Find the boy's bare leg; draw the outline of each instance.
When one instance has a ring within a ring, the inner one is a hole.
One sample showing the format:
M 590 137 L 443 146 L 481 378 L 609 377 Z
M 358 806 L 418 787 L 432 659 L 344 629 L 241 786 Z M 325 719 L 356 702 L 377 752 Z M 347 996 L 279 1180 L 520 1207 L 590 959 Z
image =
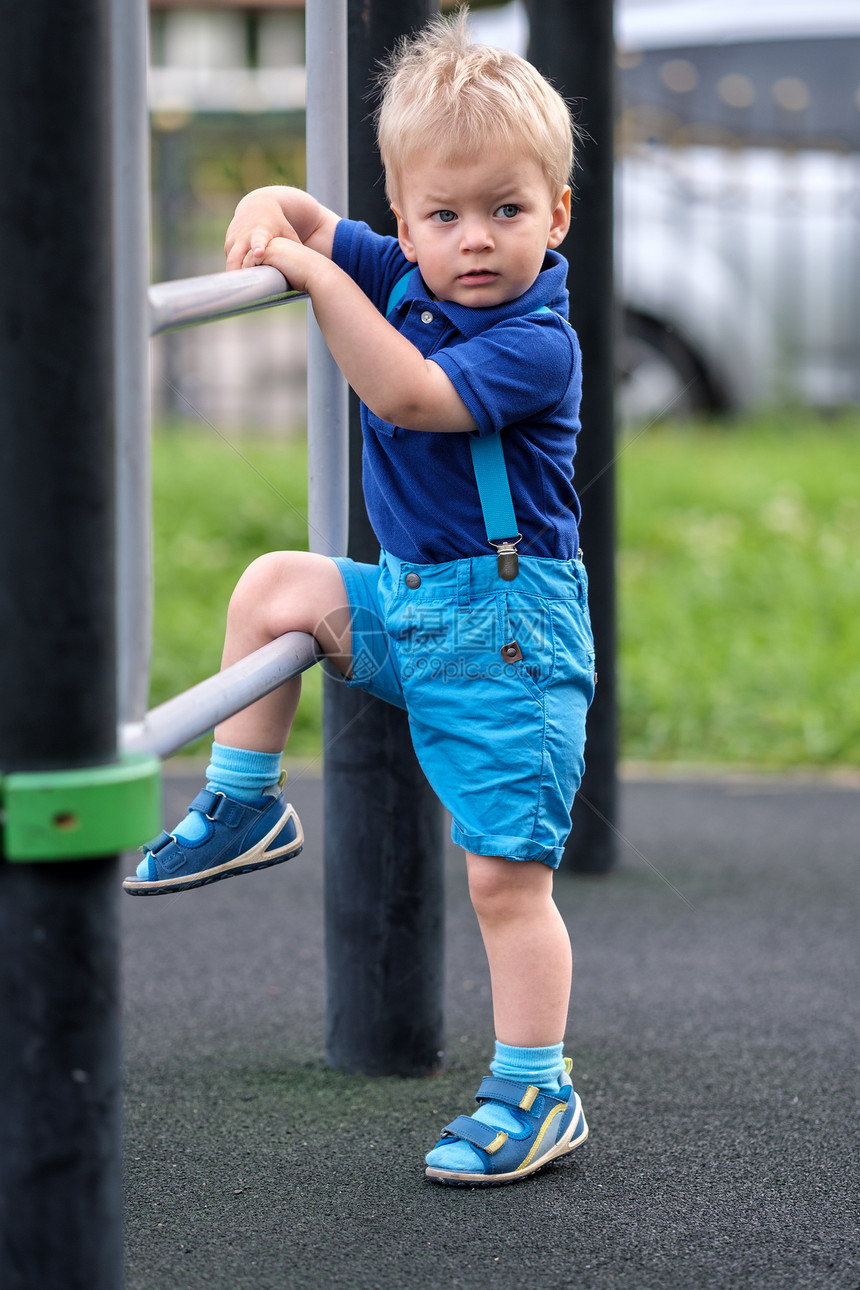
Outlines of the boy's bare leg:
M 471 899 L 476 912 L 490 968 L 496 1038 L 505 1044 L 529 1049 L 562 1043 L 566 1026 L 571 986 L 572 958 L 568 932 L 553 899 L 553 870 L 539 862 L 518 862 L 466 853 Z
M 303 552 L 277 552 L 262 556 L 251 564 L 239 580 L 229 606 L 222 667 L 229 666 L 288 631 L 302 631 L 314 635 L 327 655 L 340 670 L 347 673 L 351 657 L 350 613 L 343 581 L 335 563 L 322 555 Z M 222 723 L 214 730 L 217 743 L 262 752 L 282 752 L 298 706 L 301 682 L 297 677 Z
M 122 885 L 132 895 L 147 895 L 189 890 L 228 877 L 280 864 L 302 851 L 303 837 L 298 816 L 285 797 L 279 763 L 298 704 L 299 682 L 297 678 L 218 726 L 206 786 L 190 803 L 188 813 L 169 834 L 165 831 L 143 847 L 143 858 Z M 343 580 L 334 562 L 317 554 L 281 552 L 261 557 L 250 566 L 238 583 L 229 608 L 223 662 L 228 666 L 288 631 L 312 633 L 335 664 L 346 670 L 351 656 L 350 614 Z
M 466 853 L 470 892 L 490 966 L 496 1036 L 495 1055 L 490 1068 L 498 1082 L 485 1093 L 479 1088 L 479 1107 L 471 1117 L 458 1116 L 426 1158 L 429 1178 L 453 1185 L 515 1181 L 578 1147 L 587 1139 L 588 1131 L 581 1105 L 573 1091 L 562 1053 L 571 983 L 571 952 L 568 934 L 552 897 L 553 870 L 542 864 Z M 549 1097 L 535 1098 L 536 1089 L 544 1090 Z

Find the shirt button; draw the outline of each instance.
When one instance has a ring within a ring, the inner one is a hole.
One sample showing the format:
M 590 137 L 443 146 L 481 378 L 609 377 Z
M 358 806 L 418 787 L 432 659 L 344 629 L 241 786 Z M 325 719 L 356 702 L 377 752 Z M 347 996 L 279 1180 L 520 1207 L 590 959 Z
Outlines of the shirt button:
M 417 589 L 421 584 L 421 578 L 417 573 L 411 572 L 405 576 L 405 585 L 411 589 Z
M 421 313 L 421 320 L 424 324 L 428 324 L 432 322 L 434 318 L 433 314 L 428 310 L 426 310 Z

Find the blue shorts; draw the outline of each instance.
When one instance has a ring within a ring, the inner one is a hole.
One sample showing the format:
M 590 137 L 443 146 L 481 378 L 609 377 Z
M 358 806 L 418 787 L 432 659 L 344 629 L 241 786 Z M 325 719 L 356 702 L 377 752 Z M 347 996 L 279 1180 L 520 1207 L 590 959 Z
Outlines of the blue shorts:
M 408 564 L 383 551 L 378 567 L 337 558 L 351 608 L 353 651 L 350 684 L 407 710 L 416 755 L 434 791 L 452 816 L 452 839 L 470 852 L 558 866 L 570 827 L 570 809 L 584 769 L 585 717 L 593 695 L 595 658 L 587 601 L 587 578 L 583 562 L 520 557 L 518 577 L 511 583 L 499 579 L 495 554 L 430 565 Z

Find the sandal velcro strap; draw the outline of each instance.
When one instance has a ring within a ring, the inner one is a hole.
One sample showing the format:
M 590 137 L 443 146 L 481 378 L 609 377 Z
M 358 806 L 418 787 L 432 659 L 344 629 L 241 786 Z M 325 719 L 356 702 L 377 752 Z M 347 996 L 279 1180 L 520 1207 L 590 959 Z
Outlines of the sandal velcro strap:
M 142 850 L 145 853 L 157 853 L 166 845 L 174 840 L 172 835 L 163 830 L 159 834 L 159 835 L 143 845 Z
M 189 806 L 189 811 L 194 810 L 202 814 L 211 821 L 220 823 L 228 827 L 234 828 L 248 820 L 248 809 L 246 804 L 229 799 L 222 793 L 216 793 L 206 789 L 201 789 Z
M 543 1109 L 548 1095 L 541 1093 L 540 1089 L 533 1085 L 529 1085 L 492 1076 L 488 1076 L 483 1079 L 476 1095 L 476 1101 L 490 1100 L 503 1103 L 541 1118 L 544 1113 Z
M 500 1149 L 508 1139 L 508 1133 L 461 1114 L 444 1129 L 443 1134 L 449 1134 L 465 1141 L 488 1153 L 492 1154 Z

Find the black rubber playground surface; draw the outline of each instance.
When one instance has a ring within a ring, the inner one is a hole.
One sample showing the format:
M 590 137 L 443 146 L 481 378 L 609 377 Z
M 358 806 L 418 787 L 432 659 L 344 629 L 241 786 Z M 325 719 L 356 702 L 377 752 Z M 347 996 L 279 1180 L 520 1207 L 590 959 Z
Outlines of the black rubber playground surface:
M 122 900 L 126 1056 L 127 1290 L 362 1290 L 471 1288 L 557 1290 L 783 1290 L 860 1288 L 860 1080 L 860 975 L 860 787 L 789 780 L 626 781 L 622 790 L 620 866 L 610 879 L 559 878 L 556 893 L 574 940 L 575 990 L 567 1043 L 592 1135 L 583 1150 L 530 1181 L 496 1190 L 452 1190 L 424 1181 L 422 1158 L 443 1124 L 468 1108 L 489 1056 L 491 1027 L 487 975 L 458 857 L 452 848 L 448 873 L 448 1070 L 435 1080 L 364 1079 L 325 1069 L 320 783 L 298 775 L 291 794 L 309 836 L 304 854 L 285 866 L 173 897 Z M 178 819 L 198 782 L 167 779 L 167 816 Z

